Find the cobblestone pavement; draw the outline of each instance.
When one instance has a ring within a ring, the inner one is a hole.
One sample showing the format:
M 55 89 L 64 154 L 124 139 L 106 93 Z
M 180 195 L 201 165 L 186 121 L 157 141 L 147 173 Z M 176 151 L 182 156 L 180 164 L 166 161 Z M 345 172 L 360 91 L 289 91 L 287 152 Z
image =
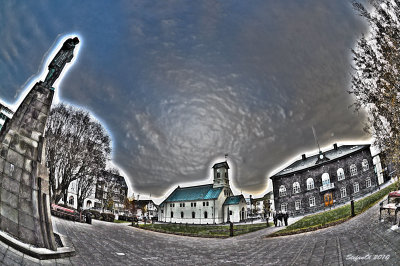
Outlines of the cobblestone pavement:
M 344 223 L 337 226 L 313 232 L 298 235 L 273 238 L 265 238 L 266 233 L 277 230 L 275 228 L 267 229 L 236 237 L 225 239 L 209 239 L 178 236 L 147 231 L 131 227 L 126 224 L 116 224 L 94 221 L 92 225 L 71 222 L 53 217 L 55 230 L 69 237 L 75 246 L 77 255 L 71 258 L 46 261 L 36 260 L 0 243 L 0 261 L 6 265 L 33 265 L 37 264 L 52 265 L 195 265 L 395 265 L 399 265 L 400 257 L 400 229 L 390 230 L 391 225 L 388 221 L 382 222 L 378 221 L 379 206 L 377 205 L 366 212 Z

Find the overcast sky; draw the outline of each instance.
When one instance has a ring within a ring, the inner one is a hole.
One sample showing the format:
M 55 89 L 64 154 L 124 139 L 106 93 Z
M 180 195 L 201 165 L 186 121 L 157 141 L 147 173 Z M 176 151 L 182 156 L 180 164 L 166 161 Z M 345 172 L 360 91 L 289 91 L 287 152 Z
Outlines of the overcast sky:
M 79 57 L 58 88 L 60 100 L 89 110 L 104 123 L 113 139 L 113 161 L 124 169 L 136 192 L 161 196 L 169 189 L 184 182 L 208 180 L 212 163 L 228 154 L 234 175 L 231 179 L 236 187 L 246 193 L 261 193 L 267 189 L 266 180 L 272 171 L 292 158 L 315 148 L 311 125 L 315 127 L 321 146 L 348 140 L 368 140 L 369 136 L 362 130 L 365 117 L 350 108 L 353 100 L 348 93 L 351 68 L 351 49 L 366 27 L 361 18 L 356 15 L 348 1 L 265 1 L 165 1 L 0 1 L 0 98 L 11 104 L 15 102 L 24 89 L 24 84 L 41 69 L 43 57 L 61 36 L 76 32 L 82 37 Z

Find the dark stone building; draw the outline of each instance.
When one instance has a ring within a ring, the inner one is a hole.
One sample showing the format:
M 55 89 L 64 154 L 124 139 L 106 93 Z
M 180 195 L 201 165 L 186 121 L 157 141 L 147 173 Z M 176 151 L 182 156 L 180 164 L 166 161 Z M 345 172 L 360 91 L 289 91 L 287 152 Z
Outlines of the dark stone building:
M 274 200 L 276 211 L 287 212 L 294 216 L 306 214 L 329 208 L 338 204 L 349 202 L 353 198 L 360 197 L 374 190 L 378 185 L 378 180 L 374 170 L 373 160 L 370 150 L 370 145 L 348 145 L 338 146 L 334 144 L 333 149 L 308 157 L 304 153 L 301 159 L 296 161 L 287 167 L 271 177 L 273 185 Z

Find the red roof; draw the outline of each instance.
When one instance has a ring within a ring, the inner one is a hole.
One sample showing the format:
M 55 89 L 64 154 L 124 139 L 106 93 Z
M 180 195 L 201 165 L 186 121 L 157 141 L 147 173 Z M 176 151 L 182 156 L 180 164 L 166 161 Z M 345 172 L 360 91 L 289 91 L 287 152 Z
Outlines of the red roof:
M 396 191 L 394 191 L 389 193 L 389 197 L 400 197 L 400 190 Z

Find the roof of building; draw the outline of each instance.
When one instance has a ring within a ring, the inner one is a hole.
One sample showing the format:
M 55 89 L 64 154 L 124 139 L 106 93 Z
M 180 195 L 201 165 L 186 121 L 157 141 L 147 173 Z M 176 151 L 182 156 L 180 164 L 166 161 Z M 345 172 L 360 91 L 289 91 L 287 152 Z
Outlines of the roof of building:
M 164 202 L 188 201 L 203 200 L 208 200 L 217 199 L 221 192 L 223 188 L 221 187 L 217 188 L 213 188 L 213 184 L 206 184 L 208 185 L 204 185 L 187 187 L 182 188 L 178 186 L 168 197 Z
M 294 162 L 290 165 L 271 177 L 281 176 L 309 168 L 321 163 L 321 164 L 330 161 L 349 155 L 357 151 L 370 147 L 370 144 L 366 144 L 362 145 L 349 145 L 335 146 L 338 147 L 327 151 L 323 152 L 322 153 L 327 160 L 319 160 L 320 153 L 312 156 L 303 158 Z
M 112 173 L 108 171 L 102 170 L 103 176 L 100 176 L 99 179 L 100 181 L 104 181 L 101 179 L 107 179 L 109 181 L 113 181 L 119 183 L 119 185 L 123 188 L 127 188 L 127 185 L 124 177 L 117 174 Z
M 228 169 L 230 169 L 228 164 L 225 160 L 224 162 L 222 162 L 214 164 L 215 165 L 211 168 L 217 169 L 215 168 L 223 168 L 221 167 Z
M 226 199 L 223 205 L 236 205 L 240 203 L 241 199 L 244 199 L 244 196 L 242 195 L 238 195 L 236 196 L 231 196 L 227 198 Z

